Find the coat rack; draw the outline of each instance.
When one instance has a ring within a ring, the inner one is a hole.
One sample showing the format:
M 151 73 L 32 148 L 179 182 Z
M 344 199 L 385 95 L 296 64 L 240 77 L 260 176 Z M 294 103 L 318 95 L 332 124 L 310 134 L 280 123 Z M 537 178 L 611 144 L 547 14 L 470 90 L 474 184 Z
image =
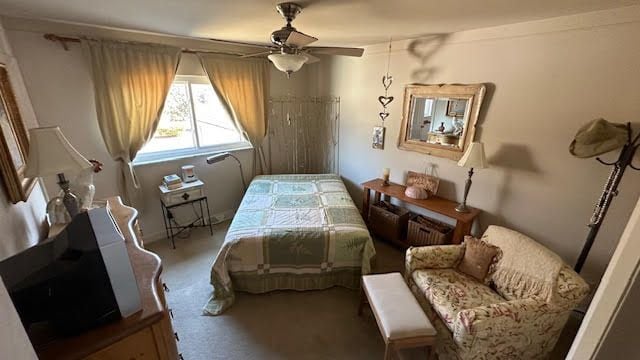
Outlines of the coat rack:
M 609 166 L 613 166 L 602 193 L 596 205 L 592 216 L 589 223 L 590 230 L 582 250 L 574 268 L 575 271 L 579 273 L 583 266 L 608 210 L 613 198 L 618 195 L 618 186 L 627 167 L 631 167 L 634 170 L 640 171 L 640 168 L 634 166 L 632 162 L 637 151 L 640 146 L 640 133 L 632 139 L 632 133 L 631 124 L 627 122 L 627 143 L 623 146 L 617 161 L 609 163 L 604 161 L 598 157 L 595 158 L 599 163 Z

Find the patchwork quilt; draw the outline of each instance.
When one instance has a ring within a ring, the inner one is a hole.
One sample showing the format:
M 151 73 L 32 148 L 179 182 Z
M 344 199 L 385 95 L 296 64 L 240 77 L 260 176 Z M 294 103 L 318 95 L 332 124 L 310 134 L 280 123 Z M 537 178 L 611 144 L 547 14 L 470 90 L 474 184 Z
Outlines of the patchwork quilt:
M 282 289 L 304 290 L 321 289 L 337 286 L 359 288 L 360 276 L 370 272 L 370 260 L 376 253 L 367 228 L 340 178 L 332 174 L 317 175 L 281 175 L 259 176 L 252 181 L 232 222 L 222 246 L 212 266 L 211 279 L 214 293 L 204 309 L 206 315 L 219 315 L 234 302 L 234 290 L 259 293 Z

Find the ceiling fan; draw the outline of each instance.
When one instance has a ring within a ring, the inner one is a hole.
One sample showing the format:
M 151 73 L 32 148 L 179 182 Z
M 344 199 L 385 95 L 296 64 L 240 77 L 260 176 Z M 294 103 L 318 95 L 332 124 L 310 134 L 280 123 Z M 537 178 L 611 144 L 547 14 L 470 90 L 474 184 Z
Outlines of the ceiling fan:
M 287 74 L 287 78 L 292 73 L 297 71 L 306 63 L 313 63 L 321 60 L 313 55 L 334 55 L 361 57 L 365 49 L 357 48 L 331 47 L 309 47 L 308 45 L 318 40 L 317 38 L 310 36 L 298 31 L 291 24 L 298 14 L 302 11 L 303 7 L 297 3 L 289 2 L 277 4 L 276 9 L 285 19 L 287 23 L 284 27 L 271 33 L 270 41 L 274 45 L 265 45 L 264 47 L 268 51 L 244 55 L 243 57 L 267 56 L 277 69 Z

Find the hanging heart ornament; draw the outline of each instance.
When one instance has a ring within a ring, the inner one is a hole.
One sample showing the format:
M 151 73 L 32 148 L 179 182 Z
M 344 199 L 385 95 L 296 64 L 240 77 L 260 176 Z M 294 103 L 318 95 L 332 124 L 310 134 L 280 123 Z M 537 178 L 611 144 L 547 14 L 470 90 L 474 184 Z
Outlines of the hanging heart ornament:
M 379 95 L 378 100 L 382 105 L 382 106 L 386 108 L 394 99 L 394 97 L 392 96 L 380 96 Z
M 382 83 L 386 91 L 387 90 L 388 90 L 391 85 L 393 81 L 393 77 L 388 75 L 384 75 L 382 78 Z
M 379 115 L 382 121 L 384 122 L 385 120 L 390 114 L 386 112 L 380 112 Z

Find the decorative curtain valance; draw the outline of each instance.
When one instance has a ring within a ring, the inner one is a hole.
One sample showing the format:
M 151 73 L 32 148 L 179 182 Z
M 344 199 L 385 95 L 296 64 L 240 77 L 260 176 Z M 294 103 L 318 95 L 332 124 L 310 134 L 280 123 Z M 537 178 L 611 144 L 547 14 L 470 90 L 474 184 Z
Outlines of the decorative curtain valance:
M 131 163 L 140 149 L 151 139 L 157 127 L 164 102 L 175 76 L 181 53 L 181 48 L 158 45 L 109 41 L 101 41 L 82 39 L 81 42 L 84 54 L 89 63 L 94 85 L 98 123 L 106 146 L 113 159 L 120 162 L 121 173 L 118 179 L 118 186 L 121 194 L 130 205 L 137 196 L 139 185 Z
M 243 132 L 254 148 L 254 158 L 253 175 L 263 174 L 268 172 L 262 145 L 264 139 L 267 133 L 267 116 L 269 81 L 269 69 L 267 59 L 241 59 L 234 57 L 198 53 L 198 55 L 205 70 L 211 82 L 221 99 L 225 104 L 239 129 Z

